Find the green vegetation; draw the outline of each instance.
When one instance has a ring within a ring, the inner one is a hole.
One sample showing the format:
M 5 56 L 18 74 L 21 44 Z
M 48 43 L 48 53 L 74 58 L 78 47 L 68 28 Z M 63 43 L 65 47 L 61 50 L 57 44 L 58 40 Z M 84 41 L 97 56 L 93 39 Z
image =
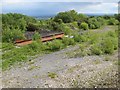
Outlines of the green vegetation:
M 53 72 L 48 72 L 48 77 L 52 78 L 56 78 L 57 76 L 57 74 Z
M 80 28 L 84 30 L 88 30 L 88 24 L 86 23 L 81 23 Z
M 54 42 L 48 42 L 47 44 L 49 48 L 49 50 L 54 51 L 56 51 L 62 49 L 63 43 L 62 45 L 61 41 L 57 40 L 52 41 Z
M 96 55 L 111 54 L 116 50 L 118 50 L 118 30 L 117 30 L 113 28 L 108 32 L 104 33 L 96 33 L 91 30 L 94 29 L 98 29 L 106 25 L 112 25 L 114 28 L 114 26 L 119 24 L 119 15 L 110 16 L 104 15 L 106 16 L 92 16 L 92 17 L 82 14 L 75 12 L 77 11 L 71 10 L 70 11 L 62 12 L 59 13 L 54 17 L 47 20 L 38 20 L 32 17 L 15 13 L 2 14 L 2 40 L 2 51 L 4 51 L 2 55 L 3 70 L 9 69 L 11 67 L 16 63 L 22 62 L 28 60 L 32 56 L 34 56 L 38 54 L 42 54 L 51 52 L 55 51 L 60 50 L 70 45 L 80 44 L 79 50 L 75 51 L 76 53 L 73 54 L 73 52 L 71 55 L 76 57 L 80 56 L 91 55 Z M 64 32 L 65 36 L 67 35 L 69 37 L 64 37 L 60 40 L 55 40 L 45 43 L 40 42 L 40 40 L 41 36 L 39 33 L 44 30 L 47 31 L 53 31 L 60 32 L 60 31 Z M 33 42 L 33 43 L 22 47 L 18 47 L 14 45 L 14 41 L 18 39 L 26 39 L 26 37 L 24 35 L 26 31 L 35 31 L 35 33 L 32 38 Z M 90 31 L 85 31 L 85 30 L 89 30 Z
M 37 68 L 40 68 L 40 66 L 30 66 L 28 69 L 28 71 L 30 71 Z
M 118 51 L 118 41 L 117 34 L 115 30 L 111 31 L 109 31 L 102 33 L 98 33 L 90 31 L 89 30 L 89 34 L 85 33 L 87 34 L 81 35 L 86 39 L 88 39 L 84 42 L 80 42 L 79 49 L 73 52 L 71 52 L 67 53 L 68 56 L 72 58 L 73 57 L 80 57 L 88 55 L 102 55 L 113 54 L 117 49 Z
M 2 36 L 3 34 L 2 39 L 3 42 L 8 42 L 12 43 L 17 39 L 24 39 L 25 38 L 23 33 L 24 33 L 22 30 L 18 29 L 13 29 L 11 30 L 10 28 L 6 28 L 4 31 L 3 29 Z
M 39 33 L 37 32 L 36 31 L 32 38 L 34 40 L 39 40 L 41 38 Z
M 100 60 L 96 60 L 92 63 L 96 64 L 100 64 L 102 62 Z

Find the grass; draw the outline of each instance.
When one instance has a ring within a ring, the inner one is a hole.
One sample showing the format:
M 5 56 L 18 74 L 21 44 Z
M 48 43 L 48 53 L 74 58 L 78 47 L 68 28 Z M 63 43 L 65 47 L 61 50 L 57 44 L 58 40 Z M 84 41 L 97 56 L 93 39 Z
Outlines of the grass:
M 34 61 L 30 61 L 28 64 L 30 65 L 36 63 Z
M 57 77 L 57 74 L 53 72 L 48 72 L 48 77 L 52 78 L 52 79 Z
M 102 62 L 100 60 L 96 60 L 92 63 L 96 64 L 100 64 Z
M 70 68 L 69 68 L 67 72 L 70 73 L 74 72 L 76 68 L 77 69 L 81 67 L 79 65 L 75 65 L 77 66 L 74 66 Z
M 110 56 L 106 56 L 104 60 L 105 61 L 110 61 L 111 60 Z
M 38 79 L 39 77 L 40 76 L 37 75 L 33 76 L 33 78 Z
M 120 60 L 116 60 L 115 59 L 114 64 L 120 66 Z
M 14 49 L 16 47 L 11 43 L 2 43 L 2 51 L 5 51 Z
M 41 44 L 37 43 L 35 44 L 34 42 L 33 44 L 24 46 L 20 48 L 14 48 L 11 50 L 2 54 L 2 60 L 3 68 L 2 66 L 3 70 L 7 70 L 8 69 L 16 63 L 19 62 L 23 62 L 27 61 L 30 57 L 35 56 L 37 54 L 42 54 L 46 51 L 43 51 L 43 46 L 42 48 Z M 33 63 L 32 61 L 31 64 Z
M 30 71 L 37 68 L 40 68 L 40 66 L 30 66 L 28 69 L 28 71 Z

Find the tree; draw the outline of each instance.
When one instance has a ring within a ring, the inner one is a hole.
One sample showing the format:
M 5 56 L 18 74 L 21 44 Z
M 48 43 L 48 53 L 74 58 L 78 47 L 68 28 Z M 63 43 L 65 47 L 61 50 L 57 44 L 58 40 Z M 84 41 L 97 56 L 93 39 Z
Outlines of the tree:
M 77 19 L 77 12 L 74 10 L 69 10 L 71 11 L 62 12 L 58 13 L 57 16 L 54 17 L 54 21 L 58 22 L 59 19 L 63 19 L 61 20 L 65 23 L 69 23 L 73 21 L 76 21 Z
M 80 28 L 80 29 L 87 30 L 88 30 L 88 24 L 84 22 L 85 23 L 81 23 Z
M 58 16 L 55 16 L 54 21 L 58 21 L 58 19 L 62 19 L 62 20 L 64 23 L 68 23 L 72 22 L 72 17 L 66 12 L 61 12 L 56 15 Z
M 101 24 L 96 18 L 89 18 L 88 23 L 88 25 L 90 29 L 95 29 L 100 28 Z
M 120 22 L 114 18 L 112 18 L 108 20 L 108 25 L 116 25 Z
M 29 23 L 27 27 L 28 32 L 29 31 L 32 31 L 39 30 L 39 26 L 38 25 L 33 23 Z
M 120 23 L 120 14 L 115 14 L 114 16 Z
M 81 14 L 81 13 L 77 15 L 77 21 L 80 22 L 86 22 L 88 18 L 85 14 Z

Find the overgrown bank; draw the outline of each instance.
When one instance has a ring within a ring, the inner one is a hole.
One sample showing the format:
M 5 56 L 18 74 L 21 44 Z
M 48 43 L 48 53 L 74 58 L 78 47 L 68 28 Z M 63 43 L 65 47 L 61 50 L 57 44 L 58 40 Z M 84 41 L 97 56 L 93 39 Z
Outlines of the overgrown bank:
M 93 17 L 89 17 L 83 14 L 78 14 L 76 11 L 72 10 L 67 12 L 62 12 L 53 18 L 46 20 L 37 20 L 34 18 L 19 14 L 11 14 L 13 13 L 3 15 L 3 31 L 2 29 L 3 34 L 2 38 L 3 40 L 2 47 L 3 55 L 2 53 L 3 70 L 9 69 L 10 67 L 14 66 L 15 63 L 17 63 L 25 61 L 31 59 L 31 56 L 34 56 L 40 54 L 49 53 L 55 51 L 61 50 L 61 49 L 65 48 L 70 45 L 80 44 L 80 48 L 79 51 L 74 51 L 77 53 L 73 54 L 71 54 L 75 57 L 89 55 L 94 55 L 111 54 L 116 50 L 118 49 L 118 33 L 117 26 L 119 22 L 118 21 L 117 16 L 103 16 Z M 42 30 L 49 31 L 60 31 L 64 32 L 67 37 L 63 37 L 62 40 L 53 40 L 52 42 L 42 43 L 39 41 L 38 40 L 40 37 L 39 31 L 40 33 Z M 18 47 L 14 46 L 14 40 L 17 39 L 25 39 L 24 34 L 27 31 L 34 31 L 36 32 L 34 36 L 33 34 L 33 40 L 34 42 L 32 44 L 21 47 Z M 97 29 L 105 26 L 107 25 L 111 25 L 116 28 L 114 28 L 110 31 L 105 33 L 96 33 L 92 30 Z M 72 17 L 67 17 L 65 16 L 69 15 Z M 86 49 L 86 48 L 88 48 L 87 52 Z M 18 23 L 19 21 L 19 25 Z

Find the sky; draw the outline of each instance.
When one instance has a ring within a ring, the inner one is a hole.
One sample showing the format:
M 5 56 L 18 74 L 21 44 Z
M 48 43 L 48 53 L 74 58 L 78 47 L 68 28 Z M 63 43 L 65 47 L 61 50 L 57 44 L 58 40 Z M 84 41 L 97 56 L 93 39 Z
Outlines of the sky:
M 59 12 L 71 10 L 75 9 L 73 10 L 75 10 L 79 13 L 84 13 L 91 14 L 89 13 L 96 14 L 100 13 L 109 14 L 113 14 L 118 13 L 118 0 L 63 0 L 65 1 L 61 0 L 43 0 L 45 1 L 41 0 L 3 0 L 2 3 L 2 13 L 20 13 L 31 16 L 45 16 L 54 15 L 58 13 Z

